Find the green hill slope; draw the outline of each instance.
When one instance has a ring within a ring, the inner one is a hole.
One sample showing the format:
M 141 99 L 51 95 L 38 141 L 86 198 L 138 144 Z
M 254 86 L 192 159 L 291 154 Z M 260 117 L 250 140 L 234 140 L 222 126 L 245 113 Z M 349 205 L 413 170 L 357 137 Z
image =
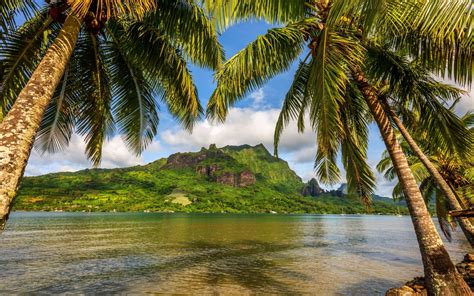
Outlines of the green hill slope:
M 57 173 L 34 177 L 25 177 L 22 183 L 13 210 L 40 211 L 156 211 L 256 213 L 263 212 L 296 213 L 339 213 L 343 210 L 347 213 L 362 213 L 366 211 L 357 198 L 344 196 L 339 197 L 326 194 L 316 197 L 302 197 L 301 192 L 304 185 L 301 179 L 291 170 L 286 162 L 271 155 L 263 145 L 252 146 L 227 146 L 219 149 L 212 144 L 208 149 L 202 148 L 200 152 L 177 153 L 166 159 L 161 159 L 143 166 L 115 169 L 91 169 L 70 173 Z M 383 201 L 376 201 L 373 208 L 373 212 L 394 213 L 398 211 L 394 203 Z

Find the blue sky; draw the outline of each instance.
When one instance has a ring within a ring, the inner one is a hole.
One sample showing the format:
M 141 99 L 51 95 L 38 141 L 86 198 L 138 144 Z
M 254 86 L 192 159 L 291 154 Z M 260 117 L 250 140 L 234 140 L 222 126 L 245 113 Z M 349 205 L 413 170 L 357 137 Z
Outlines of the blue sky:
M 198 151 L 200 147 L 215 143 L 220 147 L 227 145 L 254 144 L 263 143 L 271 153 L 273 146 L 273 130 L 281 103 L 291 82 L 296 66 L 296 62 L 288 71 L 277 76 L 260 89 L 256 90 L 231 110 L 227 122 L 223 124 L 214 124 L 202 119 L 196 126 L 192 135 L 184 131 L 166 110 L 165 106 L 161 107 L 159 133 L 147 150 L 139 157 L 132 154 L 127 150 L 119 134 L 106 143 L 104 150 L 104 158 L 101 166 L 106 168 L 123 167 L 139 164 L 144 164 L 180 151 Z M 282 137 L 280 155 L 303 179 L 307 180 L 314 176 L 313 165 L 315 150 L 315 136 L 310 130 L 298 135 L 295 125 L 290 125 Z M 84 144 L 80 136 L 74 136 L 68 149 L 60 153 L 41 155 L 33 151 L 25 175 L 36 175 L 59 171 L 74 171 L 90 167 L 90 162 L 84 157 Z M 235 25 L 222 34 L 219 39 L 225 50 L 226 56 L 230 57 L 259 35 L 265 33 L 271 26 L 261 21 Z M 215 86 L 212 71 L 192 66 L 191 68 L 202 104 L 205 106 Z M 371 125 L 370 130 L 368 155 L 371 166 L 375 166 L 384 150 L 384 146 L 375 125 Z M 376 193 L 390 197 L 394 182 L 387 182 L 381 175 L 377 174 L 377 188 Z M 460 112 L 473 108 L 472 93 L 464 98 L 460 108 Z

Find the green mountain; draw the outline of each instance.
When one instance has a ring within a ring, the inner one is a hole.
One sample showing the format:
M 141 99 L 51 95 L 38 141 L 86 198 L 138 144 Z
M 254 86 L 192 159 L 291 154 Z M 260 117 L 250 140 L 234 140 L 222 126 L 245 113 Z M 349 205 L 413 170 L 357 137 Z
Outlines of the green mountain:
M 343 210 L 347 213 L 362 213 L 366 211 L 357 198 L 345 195 L 337 196 L 322 192 L 316 196 L 302 196 L 305 185 L 297 174 L 289 168 L 287 162 L 273 157 L 262 144 L 255 146 L 228 146 L 221 148 L 212 145 L 207 149 L 203 148 L 198 152 L 177 153 L 146 165 L 126 168 L 110 169 L 88 169 L 76 172 L 57 173 L 34 177 L 24 177 L 13 210 L 38 211 L 156 211 L 256 213 L 268 212 L 289 213 L 339 213 Z M 375 201 L 372 211 L 382 213 L 396 213 L 405 209 L 399 208 L 391 201 Z

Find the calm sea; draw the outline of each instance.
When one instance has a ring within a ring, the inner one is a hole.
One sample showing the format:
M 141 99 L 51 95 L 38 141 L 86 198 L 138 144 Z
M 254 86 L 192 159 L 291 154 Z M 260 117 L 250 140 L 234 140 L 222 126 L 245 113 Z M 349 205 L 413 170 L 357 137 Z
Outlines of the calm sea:
M 411 221 L 408 217 L 377 216 L 301 215 L 269 215 L 112 213 L 13 213 L 7 229 L 0 236 L 0 294 L 31 292 L 42 294 L 71 293 L 127 293 L 230 294 L 269 293 L 335 295 L 383 295 L 386 290 L 422 274 L 422 265 Z M 454 242 L 446 244 L 454 261 L 459 261 L 469 248 L 459 229 L 454 235 Z

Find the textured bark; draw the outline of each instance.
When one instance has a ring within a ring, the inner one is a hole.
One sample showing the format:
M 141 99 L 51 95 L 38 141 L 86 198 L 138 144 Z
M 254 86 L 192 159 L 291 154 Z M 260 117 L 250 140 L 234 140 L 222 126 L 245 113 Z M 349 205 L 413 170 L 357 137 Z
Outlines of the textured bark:
M 467 285 L 464 280 L 457 272 L 449 256 L 431 218 L 415 179 L 409 167 L 408 162 L 397 140 L 389 119 L 378 99 L 378 95 L 375 89 L 368 82 L 360 68 L 352 68 L 352 75 L 365 99 L 378 126 L 387 149 L 390 155 L 400 183 L 402 187 L 414 227 L 423 261 L 425 277 L 428 290 L 431 295 L 471 295 L 470 289 Z
M 12 108 L 0 124 L 0 230 L 4 228 L 15 196 L 26 166 L 36 134 L 46 109 L 62 76 L 77 40 L 81 25 L 81 21 L 73 15 L 69 15 L 60 33 L 53 44 L 47 51 L 43 59 L 33 73 L 27 84 L 22 90 Z
M 451 188 L 428 158 L 423 152 L 414 140 L 404 125 L 385 99 L 382 99 L 382 103 L 390 115 L 393 121 L 404 138 L 409 145 L 411 149 L 417 156 L 427 169 L 434 180 L 447 199 L 452 210 L 461 210 L 463 209 Z M 467 239 L 471 245 L 471 247 L 474 247 L 474 228 L 468 218 L 462 217 L 458 217 L 457 219 L 460 226 Z

